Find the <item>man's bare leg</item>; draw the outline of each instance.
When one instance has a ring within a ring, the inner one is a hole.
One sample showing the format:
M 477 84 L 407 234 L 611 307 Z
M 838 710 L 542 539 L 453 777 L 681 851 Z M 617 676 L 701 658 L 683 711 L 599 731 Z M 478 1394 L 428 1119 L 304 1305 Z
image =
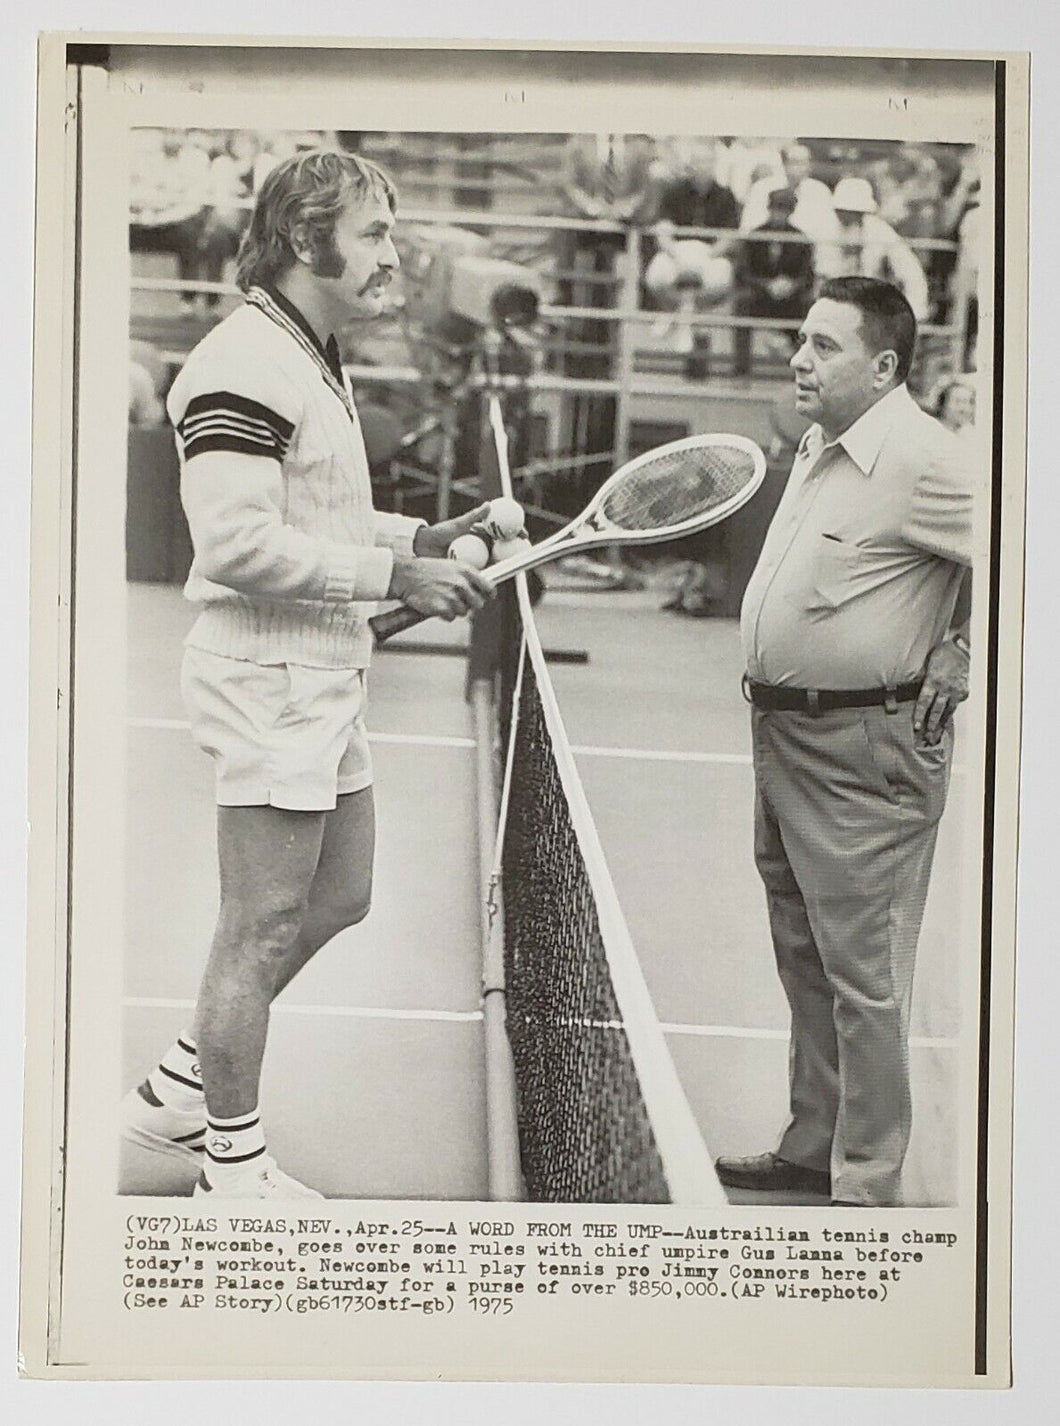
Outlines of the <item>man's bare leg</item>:
M 375 832 L 374 794 L 370 787 L 358 792 L 339 796 L 335 809 L 326 813 L 321 850 L 295 952 L 287 960 L 276 989 L 277 995 L 317 952 L 342 930 L 363 920 L 368 913 L 371 902 Z
M 299 939 L 320 857 L 327 814 L 256 806 L 218 808 L 218 847 L 221 889 L 218 923 L 199 994 L 193 1032 L 200 1059 L 209 1115 L 227 1119 L 250 1113 L 256 1106 L 271 1000 L 299 962 Z

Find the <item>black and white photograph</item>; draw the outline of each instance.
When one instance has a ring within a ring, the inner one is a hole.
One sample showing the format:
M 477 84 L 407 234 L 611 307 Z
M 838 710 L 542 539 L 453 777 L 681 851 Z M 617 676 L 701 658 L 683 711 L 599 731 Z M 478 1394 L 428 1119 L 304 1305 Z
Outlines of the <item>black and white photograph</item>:
M 985 1209 L 1005 1202 L 1018 713 L 1018 587 L 1024 471 L 1019 407 L 1026 292 L 1006 279 L 1026 220 L 1020 58 L 351 47 L 303 49 L 54 42 L 44 98 L 66 96 L 55 231 L 38 238 L 38 329 L 64 338 L 45 368 L 65 417 L 37 448 L 54 465 L 59 607 L 60 682 L 52 967 L 38 987 L 65 1032 L 32 1060 L 53 1148 L 30 1169 L 54 1208 L 29 1237 L 49 1246 L 22 1320 L 40 1373 L 67 1360 L 111 1376 L 132 1344 L 163 1371 L 216 1376 L 218 1324 L 234 1324 L 241 1372 L 312 1374 L 350 1313 L 373 1333 L 333 1374 L 607 1379 L 999 1383 L 1007 1371 L 1007 1225 Z M 813 1315 L 825 1302 L 854 1326 L 849 1364 L 813 1357 Z M 530 1360 L 504 1366 L 502 1343 L 522 1315 L 538 1335 Z M 600 1335 L 574 1367 L 569 1323 L 599 1313 Z M 636 1357 L 651 1320 L 674 1325 L 659 1356 Z M 868 1313 L 894 1335 L 886 1374 Z M 759 1333 L 774 1346 L 769 1369 L 754 1368 Z M 41 1343 L 33 1315 L 60 1294 Z
M 669 1195 L 625 1038 L 681 1065 L 675 1089 L 696 1105 L 686 1131 L 720 1150 L 724 1186 L 799 1202 L 932 1205 L 955 1202 L 959 920 L 963 884 L 960 806 L 966 769 L 953 770 L 956 712 L 968 689 L 970 582 L 977 373 L 978 162 L 972 146 L 781 137 L 228 132 L 145 129 L 132 133 L 128 558 L 129 745 L 125 1027 L 131 1071 L 123 1191 L 207 1194 L 376 1198 L 487 1198 L 489 1189 L 480 984 L 479 865 L 475 745 L 509 780 L 501 900 L 519 1137 L 532 1199 L 580 1202 L 666 1201 Z M 706 514 L 711 523 L 661 543 L 565 547 L 527 576 L 535 683 L 556 689 L 551 727 L 530 684 L 513 713 L 515 628 L 488 646 L 480 572 L 568 525 L 618 467 L 644 455 L 644 491 L 663 506 L 650 533 Z M 615 1005 L 603 924 L 629 922 L 662 1035 Z M 367 668 L 367 600 L 398 598 L 436 621 Z M 800 490 L 832 441 L 841 447 L 844 477 L 777 506 L 796 459 Z M 498 439 L 513 505 L 484 508 L 482 441 Z M 577 842 L 560 769 L 601 809 L 592 851 Z M 385 554 L 355 552 L 350 472 Z M 612 894 L 581 869 L 598 843 L 619 877 Z M 463 660 L 467 612 L 482 642 L 468 706 Z M 379 886 L 373 901 L 374 787 L 379 787 Z M 722 443 L 658 457 L 666 444 L 710 436 Z M 921 928 L 940 833 L 937 893 Z M 495 744 L 492 723 L 516 732 L 512 750 Z M 718 1201 L 709 1177 L 685 1202 Z M 322 429 L 305 431 L 311 393 Z

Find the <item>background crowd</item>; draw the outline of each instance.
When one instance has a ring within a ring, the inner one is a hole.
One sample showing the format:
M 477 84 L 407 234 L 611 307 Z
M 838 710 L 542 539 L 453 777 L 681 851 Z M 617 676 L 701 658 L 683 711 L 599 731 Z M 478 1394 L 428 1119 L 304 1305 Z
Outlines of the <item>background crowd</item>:
M 134 278 L 154 275 L 134 297 L 130 421 L 147 427 L 164 421 L 160 398 L 184 354 L 236 300 L 231 285 L 234 259 L 257 192 L 272 167 L 292 152 L 324 146 L 360 152 L 385 166 L 400 194 L 398 236 L 407 273 L 444 227 L 474 229 L 488 236 L 493 254 L 534 268 L 546 303 L 536 360 L 569 389 L 553 395 L 546 439 L 532 429 L 548 403 L 539 391 L 515 454 L 556 468 L 538 484 L 539 503 L 571 514 L 618 458 L 722 418 L 701 403 L 733 386 L 764 393 L 781 464 L 803 431 L 790 405 L 788 364 L 798 327 L 823 279 L 859 273 L 892 281 L 905 292 L 921 327 L 910 388 L 925 407 L 957 431 L 974 422 L 979 179 L 974 151 L 955 145 L 799 138 L 650 136 L 638 134 L 520 135 L 227 131 L 142 129 L 133 134 L 130 233 Z M 458 469 L 476 457 L 473 437 L 463 450 L 455 382 L 438 379 L 437 355 L 402 307 L 401 279 L 394 285 L 395 320 L 346 337 L 343 357 L 357 366 L 419 374 L 372 384 L 368 401 L 358 394 L 369 445 L 386 458 L 401 452 L 436 471 L 440 463 Z M 712 613 L 732 598 L 732 574 L 720 574 L 714 552 L 686 549 L 690 574 L 673 601 L 685 613 Z M 654 406 L 653 384 L 667 387 L 665 413 Z

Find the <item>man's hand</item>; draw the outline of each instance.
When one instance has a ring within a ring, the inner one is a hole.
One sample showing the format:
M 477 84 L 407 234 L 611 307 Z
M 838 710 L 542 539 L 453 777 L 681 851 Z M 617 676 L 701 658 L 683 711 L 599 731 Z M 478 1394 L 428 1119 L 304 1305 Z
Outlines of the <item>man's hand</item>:
M 935 647 L 928 657 L 923 684 L 914 709 L 913 720 L 914 732 L 919 743 L 924 746 L 936 746 L 941 740 L 944 731 L 951 720 L 957 705 L 969 696 L 969 656 L 950 638 Z
M 477 571 L 460 561 L 446 558 L 411 558 L 395 556 L 388 597 L 396 598 L 420 613 L 450 621 L 481 607 L 486 597 L 492 597 L 495 588 Z
M 470 532 L 472 526 L 488 517 L 490 507 L 488 502 L 456 518 L 439 523 L 433 526 L 421 526 L 416 531 L 413 544 L 414 553 L 418 556 L 441 558 L 445 557 L 452 542 L 458 537 Z

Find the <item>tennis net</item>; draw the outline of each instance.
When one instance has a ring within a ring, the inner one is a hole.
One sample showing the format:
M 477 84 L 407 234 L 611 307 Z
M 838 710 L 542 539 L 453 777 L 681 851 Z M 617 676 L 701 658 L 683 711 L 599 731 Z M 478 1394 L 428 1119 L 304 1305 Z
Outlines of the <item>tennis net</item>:
M 519 1145 L 526 1196 L 529 1200 L 593 1203 L 667 1202 L 722 1206 L 726 1201 L 673 1065 L 612 883 L 546 667 L 523 577 L 505 608 L 498 720 L 505 765 L 500 838 L 503 900 L 506 1015 L 516 1086 Z

